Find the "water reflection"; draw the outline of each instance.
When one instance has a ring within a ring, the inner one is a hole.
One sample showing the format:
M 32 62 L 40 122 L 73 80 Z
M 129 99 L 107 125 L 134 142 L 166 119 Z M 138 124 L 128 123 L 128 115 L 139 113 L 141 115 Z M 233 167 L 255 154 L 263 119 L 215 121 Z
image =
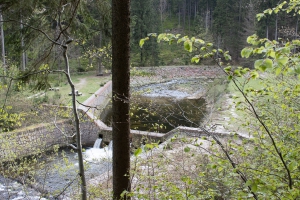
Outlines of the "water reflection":
M 205 110 L 205 100 L 200 98 L 201 99 L 177 99 L 165 97 L 158 97 L 138 96 L 134 96 L 131 100 L 131 109 L 130 113 L 131 121 L 131 129 L 146 131 L 153 131 L 163 133 L 165 133 L 173 129 L 178 126 L 182 126 L 195 127 L 199 126 L 204 116 Z M 107 106 L 107 107 L 104 113 L 100 118 L 105 123 L 109 126 L 111 126 L 112 116 L 111 104 Z

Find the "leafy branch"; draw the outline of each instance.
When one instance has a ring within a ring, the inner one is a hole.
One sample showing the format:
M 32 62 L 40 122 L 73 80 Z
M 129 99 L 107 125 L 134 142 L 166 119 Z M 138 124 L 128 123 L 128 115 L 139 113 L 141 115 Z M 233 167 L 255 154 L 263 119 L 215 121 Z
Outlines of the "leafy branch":
M 183 42 L 184 49 L 190 52 L 197 50 L 201 50 L 199 54 L 194 56 L 190 61 L 197 63 L 202 59 L 206 59 L 208 58 L 212 59 L 223 72 L 227 75 L 228 79 L 232 81 L 234 85 L 242 95 L 248 105 L 249 105 L 254 116 L 267 134 L 271 141 L 273 147 L 286 172 L 289 188 L 293 189 L 293 182 L 290 170 L 285 159 L 268 127 L 262 118 L 258 113 L 254 105 L 247 95 L 239 85 L 236 77 L 240 77 L 246 75 L 250 75 L 250 79 L 256 79 L 259 75 L 259 71 L 265 71 L 265 70 L 273 67 L 273 62 L 277 64 L 276 74 L 280 74 L 282 71 L 278 66 L 283 67 L 288 64 L 289 59 L 286 58 L 289 53 L 289 47 L 278 49 L 275 51 L 276 42 L 272 42 L 265 39 L 258 40 L 257 36 L 254 35 L 247 38 L 247 42 L 256 46 L 262 43 L 265 43 L 265 47 L 253 48 L 244 48 L 241 55 L 247 58 L 253 54 L 259 54 L 266 53 L 266 59 L 257 60 L 254 65 L 256 69 L 252 70 L 245 68 L 239 67 L 233 70 L 232 66 L 223 67 L 222 59 L 228 61 L 232 59 L 228 51 L 225 52 L 221 49 L 213 49 L 213 43 L 206 43 L 202 40 L 194 37 L 190 38 L 186 36 L 182 37 L 173 34 L 165 33 L 157 35 L 158 34 L 151 33 L 146 38 L 140 40 L 141 49 L 145 41 L 149 40 L 149 37 L 157 37 L 157 41 L 159 42 L 163 41 L 171 44 L 175 42 L 179 43 Z M 247 185 L 247 178 L 240 170 L 236 169 L 236 163 L 234 163 L 229 154 L 220 141 L 208 131 L 203 128 L 200 129 L 215 140 L 225 154 L 232 166 L 240 176 L 244 183 Z M 247 187 L 255 199 L 257 199 L 257 195 L 252 190 L 249 184 Z M 292 46 L 298 46 L 300 42 L 294 42 Z

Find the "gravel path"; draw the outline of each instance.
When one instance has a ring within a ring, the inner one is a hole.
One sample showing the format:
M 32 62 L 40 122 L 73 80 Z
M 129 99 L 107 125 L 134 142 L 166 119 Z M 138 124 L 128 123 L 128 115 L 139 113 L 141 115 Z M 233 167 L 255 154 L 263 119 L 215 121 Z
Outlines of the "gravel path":
M 155 83 L 163 82 L 169 80 L 184 78 L 205 78 L 203 79 L 211 78 L 215 78 L 219 77 L 224 76 L 224 73 L 219 67 L 215 66 L 166 66 L 162 67 L 146 67 L 136 68 L 136 70 L 139 70 L 144 71 L 149 73 L 149 76 L 132 76 L 131 79 L 131 84 L 134 85 L 143 85 L 146 83 L 157 82 Z

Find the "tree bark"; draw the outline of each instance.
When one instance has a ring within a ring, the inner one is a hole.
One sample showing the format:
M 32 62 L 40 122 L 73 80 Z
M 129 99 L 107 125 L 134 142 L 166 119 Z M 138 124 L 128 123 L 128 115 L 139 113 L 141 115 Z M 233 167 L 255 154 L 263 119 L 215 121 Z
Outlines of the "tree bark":
M 26 67 L 26 56 L 24 48 L 25 44 L 24 43 L 24 38 L 22 33 L 23 29 L 23 25 L 22 16 L 20 21 L 21 37 L 21 46 L 22 50 L 21 63 L 21 70 L 24 71 L 25 71 Z
M 208 0 L 207 2 L 207 6 L 205 18 L 205 29 L 207 34 L 209 27 L 209 14 L 210 16 L 209 12 L 210 13 L 208 4 Z
M 130 192 L 131 188 L 129 173 L 130 171 L 130 126 L 129 109 L 130 95 L 129 91 L 130 81 L 130 56 L 129 52 L 130 28 L 130 13 L 129 8 L 130 4 L 130 0 L 113 0 L 112 3 L 112 99 L 113 121 L 112 127 L 113 131 L 113 199 L 121 199 L 121 194 L 125 191 Z M 122 199 L 129 199 L 131 198 L 125 194 Z
M 98 74 L 96 75 L 101 76 L 103 75 L 102 68 L 102 58 L 100 55 L 97 60 L 98 62 L 97 61 L 98 65 Z M 99 47 L 102 48 L 102 31 L 100 31 L 99 38 Z
M 86 182 L 84 166 L 83 159 L 82 147 L 81 136 L 80 125 L 79 118 L 76 101 L 75 86 L 71 79 L 70 72 L 69 62 L 67 54 L 68 47 L 67 45 L 63 45 L 63 56 L 65 63 L 65 73 L 69 84 L 71 88 L 72 98 L 72 106 L 75 122 L 76 138 L 77 146 L 77 150 L 79 169 L 79 175 L 81 183 L 80 182 L 81 188 L 81 200 L 87 200 L 87 193 Z
M 275 24 L 275 39 L 277 42 L 278 38 L 278 16 L 276 13 Z
M 0 29 L 1 33 L 0 31 L 1 37 L 1 45 L 2 55 L 2 59 L 4 70 L 6 70 L 6 65 L 5 50 L 5 46 L 4 39 L 5 41 L 4 35 L 3 24 L 2 20 L 3 21 L 2 13 L 0 13 L 0 20 L 1 22 L 0 27 L 1 31 Z M 2 12 L 1 10 L 0 12 Z
M 102 58 L 100 57 L 98 58 L 97 59 L 98 63 L 97 61 L 98 65 L 98 72 L 97 76 L 102 76 L 103 75 L 102 68 Z

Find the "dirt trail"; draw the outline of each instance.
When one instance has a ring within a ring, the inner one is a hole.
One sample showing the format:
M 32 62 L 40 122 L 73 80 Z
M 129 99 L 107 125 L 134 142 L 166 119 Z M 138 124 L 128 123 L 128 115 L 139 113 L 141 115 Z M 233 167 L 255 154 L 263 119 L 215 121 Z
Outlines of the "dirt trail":
M 79 83 L 75 84 L 75 85 L 76 90 L 79 90 L 84 87 L 87 81 L 86 82 L 86 78 L 81 78 Z

